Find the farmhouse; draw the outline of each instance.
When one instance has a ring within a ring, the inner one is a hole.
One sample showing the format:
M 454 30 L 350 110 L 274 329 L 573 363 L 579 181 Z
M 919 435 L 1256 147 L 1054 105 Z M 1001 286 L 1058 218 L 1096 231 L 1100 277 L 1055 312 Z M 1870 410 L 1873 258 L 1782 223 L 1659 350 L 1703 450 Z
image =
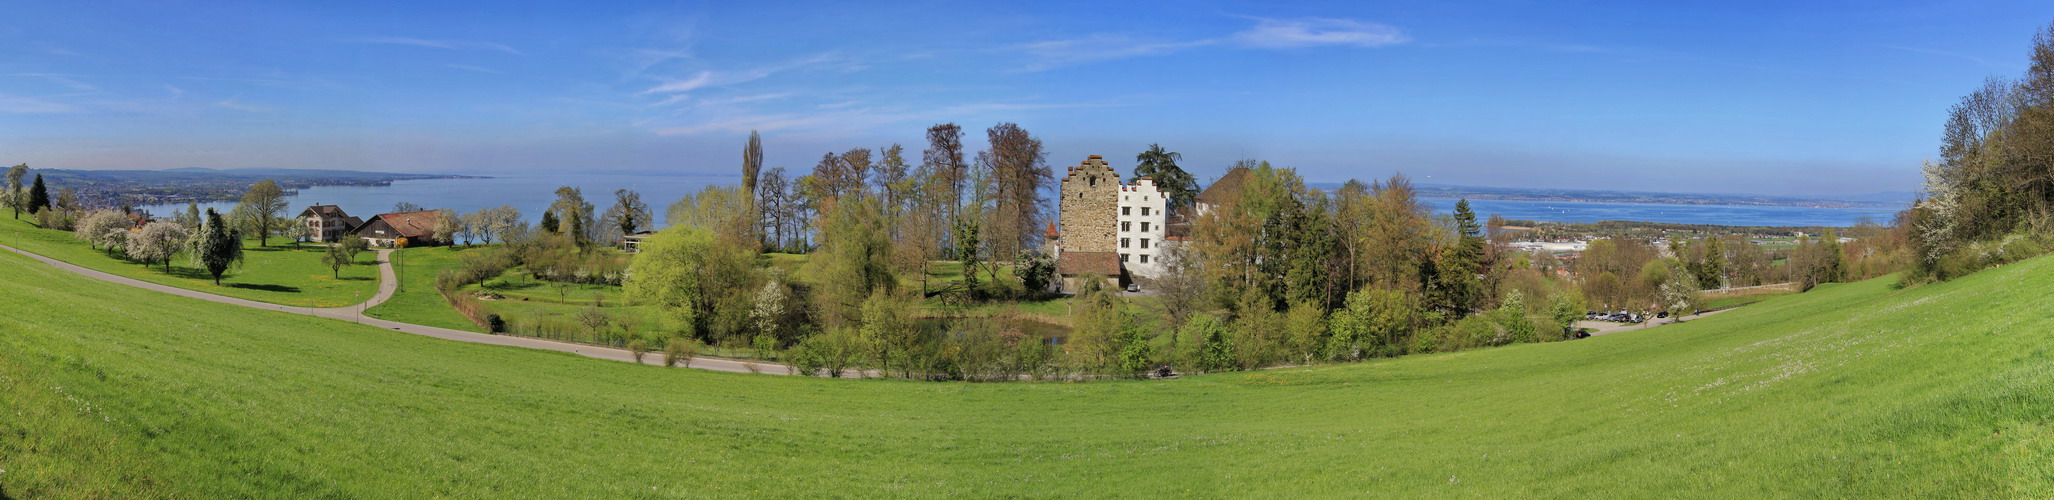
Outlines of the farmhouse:
M 372 246 L 389 247 L 410 247 L 437 246 L 446 243 L 433 232 L 438 219 L 438 214 L 434 209 L 414 212 L 379 214 L 356 229 L 355 233 L 369 242 Z
M 361 219 L 349 216 L 337 205 L 315 205 L 307 208 L 298 216 L 309 228 L 308 239 L 314 242 L 335 242 L 364 224 Z

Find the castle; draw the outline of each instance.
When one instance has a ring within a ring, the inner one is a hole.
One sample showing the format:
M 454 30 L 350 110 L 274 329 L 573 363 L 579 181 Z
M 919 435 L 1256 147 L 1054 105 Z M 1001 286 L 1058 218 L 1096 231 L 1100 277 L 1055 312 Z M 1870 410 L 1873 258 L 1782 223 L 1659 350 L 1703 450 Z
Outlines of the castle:
M 1136 277 L 1152 279 L 1160 274 L 1168 219 L 1166 194 L 1160 191 L 1151 179 L 1144 177 L 1122 184 L 1119 175 L 1100 155 L 1091 155 L 1079 165 L 1069 167 L 1059 186 L 1059 227 L 1050 227 L 1047 252 L 1056 258 L 1059 291 L 1074 292 L 1087 276 L 1101 276 L 1116 284 L 1130 282 Z

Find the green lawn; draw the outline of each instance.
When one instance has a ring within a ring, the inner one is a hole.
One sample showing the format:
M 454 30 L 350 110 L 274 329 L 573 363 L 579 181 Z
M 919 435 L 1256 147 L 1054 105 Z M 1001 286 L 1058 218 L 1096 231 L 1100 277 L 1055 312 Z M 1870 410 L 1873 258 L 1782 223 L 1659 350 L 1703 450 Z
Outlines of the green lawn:
M 1796 293 L 1788 290 L 1771 290 L 1757 293 L 1727 296 L 1707 300 L 1704 309 L 1724 309 L 1752 304 L 1771 298 Z
M 1993 497 L 2054 496 L 2054 308 L 2043 299 L 2054 286 L 2054 259 L 2035 259 L 1944 283 L 1898 291 L 1888 278 L 1778 298 L 1707 319 L 1589 339 L 1335 365 L 1147 381 L 1076 383 L 938 383 L 777 377 L 636 366 L 555 353 L 436 340 L 339 322 L 212 304 L 87 280 L 8 254 L 0 258 L 0 409 L 0 488 L 11 497 L 348 497 L 966 496 Z
M 146 266 L 115 255 L 93 249 L 67 231 L 40 229 L 25 219 L 0 218 L 0 243 L 87 268 L 153 283 L 258 301 L 303 307 L 339 307 L 368 300 L 377 289 L 377 271 L 374 252 L 363 252 L 357 258 L 362 265 L 343 267 L 339 278 L 320 260 L 326 248 L 305 244 L 297 249 L 280 238 L 273 238 L 270 247 L 260 247 L 254 239 L 245 241 L 245 262 L 239 267 L 233 267 L 223 276 L 221 285 L 215 285 L 204 269 L 189 265 L 184 254 L 174 258 L 170 273 L 161 264 Z
M 488 251 L 486 247 L 468 247 L 446 246 L 396 250 L 393 258 L 396 274 L 403 284 L 390 300 L 367 311 L 367 315 L 378 318 L 424 325 L 470 331 L 484 331 L 449 305 L 433 287 L 436 276 L 440 271 L 453 267 L 459 256 L 466 253 Z

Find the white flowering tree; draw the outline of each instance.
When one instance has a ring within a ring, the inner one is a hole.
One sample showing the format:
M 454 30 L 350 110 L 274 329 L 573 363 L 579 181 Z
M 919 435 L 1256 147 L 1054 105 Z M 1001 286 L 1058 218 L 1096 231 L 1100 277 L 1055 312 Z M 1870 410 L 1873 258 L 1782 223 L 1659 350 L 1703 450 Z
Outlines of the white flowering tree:
M 190 231 L 178 223 L 167 221 L 149 223 L 139 232 L 129 239 L 127 252 L 130 256 L 148 264 L 154 262 L 161 262 L 169 273 L 171 259 L 183 248 L 186 241 L 190 236 Z

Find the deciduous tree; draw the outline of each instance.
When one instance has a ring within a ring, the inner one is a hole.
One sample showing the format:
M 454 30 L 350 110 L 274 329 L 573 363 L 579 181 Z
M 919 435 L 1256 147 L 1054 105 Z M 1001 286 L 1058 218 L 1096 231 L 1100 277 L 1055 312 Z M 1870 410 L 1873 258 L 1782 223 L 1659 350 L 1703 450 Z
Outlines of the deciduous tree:
M 162 262 L 166 272 L 170 271 L 170 261 L 191 235 L 183 225 L 166 221 L 148 223 L 130 242 L 128 250 L 129 255 L 145 263 Z

